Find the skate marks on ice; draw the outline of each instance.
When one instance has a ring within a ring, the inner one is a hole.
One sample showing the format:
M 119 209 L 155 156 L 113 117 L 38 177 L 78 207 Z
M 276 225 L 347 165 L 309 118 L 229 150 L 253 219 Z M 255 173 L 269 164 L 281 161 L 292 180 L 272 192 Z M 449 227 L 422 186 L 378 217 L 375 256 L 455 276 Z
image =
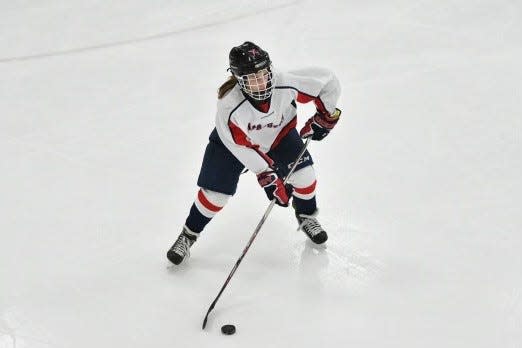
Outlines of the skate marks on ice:
M 172 287 L 172 292 L 177 294 L 174 305 L 184 309 L 179 312 L 192 313 L 184 317 L 186 329 L 194 330 L 198 333 L 217 333 L 221 336 L 220 327 L 225 324 L 234 323 L 241 323 L 241 331 L 248 331 L 255 332 L 256 328 L 252 327 L 251 320 L 252 313 L 258 311 L 258 307 L 270 303 L 280 295 L 276 289 L 262 287 L 264 282 L 259 282 L 257 287 L 264 290 L 251 292 L 252 273 L 247 270 L 240 270 L 230 282 L 209 315 L 205 330 L 201 330 L 201 325 L 206 313 L 226 279 L 233 265 L 228 262 L 215 259 L 191 257 L 188 262 L 184 262 L 179 265 L 166 265 L 168 276 L 173 278 L 168 287 Z M 177 301 L 182 298 L 182 303 Z
M 354 226 L 346 224 L 328 227 L 329 239 L 324 246 L 315 244 L 308 240 L 303 243 L 299 243 L 294 250 L 298 265 L 301 282 L 306 282 L 309 287 L 316 287 L 317 291 L 325 287 L 340 287 L 344 289 L 348 288 L 351 293 L 360 293 L 386 271 L 384 263 L 372 255 L 371 248 L 368 238 L 368 231 L 361 230 Z
M 17 339 L 15 329 L 10 326 L 6 319 L 5 319 L 3 313 L 0 319 L 0 347 L 9 347 L 16 348 L 17 346 Z
M 14 348 L 27 347 L 42 348 L 57 347 L 52 343 L 47 341 L 41 337 L 46 335 L 43 333 L 37 337 L 37 332 L 34 332 L 35 327 L 33 322 L 27 321 L 25 324 L 22 319 L 16 318 L 14 312 L 0 308 L 0 348 Z M 29 330 L 33 330 L 31 334 L 21 331 L 26 331 Z M 40 327 L 39 331 L 43 331 Z

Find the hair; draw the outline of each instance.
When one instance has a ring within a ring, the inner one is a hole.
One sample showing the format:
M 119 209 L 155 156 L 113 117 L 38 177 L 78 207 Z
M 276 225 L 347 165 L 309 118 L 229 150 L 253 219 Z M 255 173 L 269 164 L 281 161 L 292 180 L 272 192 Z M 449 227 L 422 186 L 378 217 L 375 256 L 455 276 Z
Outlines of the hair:
M 237 80 L 234 75 L 230 75 L 226 81 L 219 87 L 218 92 L 218 99 L 222 99 L 236 84 L 237 82 Z

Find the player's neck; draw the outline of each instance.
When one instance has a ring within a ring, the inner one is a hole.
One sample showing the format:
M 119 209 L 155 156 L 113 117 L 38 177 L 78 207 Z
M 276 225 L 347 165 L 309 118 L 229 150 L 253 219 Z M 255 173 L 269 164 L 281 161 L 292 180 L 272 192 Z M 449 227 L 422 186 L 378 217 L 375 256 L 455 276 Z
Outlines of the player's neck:
M 268 112 L 270 108 L 270 104 L 271 98 L 268 98 L 264 100 L 258 100 L 254 99 L 249 96 L 245 94 L 244 94 L 247 99 L 251 104 L 253 106 L 258 110 L 264 113 L 266 113 Z

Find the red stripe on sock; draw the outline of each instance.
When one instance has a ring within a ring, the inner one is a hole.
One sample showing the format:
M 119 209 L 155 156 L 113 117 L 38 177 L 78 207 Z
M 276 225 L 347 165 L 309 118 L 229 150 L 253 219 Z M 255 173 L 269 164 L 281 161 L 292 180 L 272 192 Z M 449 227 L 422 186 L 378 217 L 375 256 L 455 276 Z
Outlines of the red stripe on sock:
M 299 194 L 304 194 L 302 195 L 313 193 L 315 189 L 317 181 L 315 180 L 310 186 L 303 188 L 298 188 L 294 187 L 295 192 Z
M 207 209 L 213 212 L 219 212 L 222 208 L 211 203 L 204 195 L 202 190 L 199 190 L 198 195 L 197 197 L 201 204 Z

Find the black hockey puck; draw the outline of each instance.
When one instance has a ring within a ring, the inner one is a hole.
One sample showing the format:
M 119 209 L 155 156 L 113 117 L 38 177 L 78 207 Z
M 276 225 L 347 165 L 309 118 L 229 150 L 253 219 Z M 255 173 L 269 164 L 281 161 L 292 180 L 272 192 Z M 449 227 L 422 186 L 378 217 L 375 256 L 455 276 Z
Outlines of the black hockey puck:
M 221 328 L 221 332 L 225 335 L 233 335 L 236 331 L 236 329 L 234 325 L 228 324 L 227 325 L 223 325 Z

